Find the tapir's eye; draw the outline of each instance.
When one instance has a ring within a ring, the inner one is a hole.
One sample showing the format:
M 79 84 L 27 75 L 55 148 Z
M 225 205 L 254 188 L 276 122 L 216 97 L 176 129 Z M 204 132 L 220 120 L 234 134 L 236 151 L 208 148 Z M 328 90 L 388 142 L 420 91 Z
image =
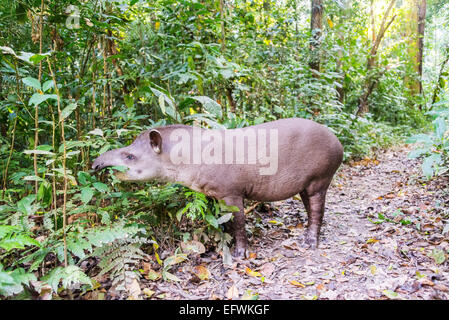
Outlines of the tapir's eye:
M 134 160 L 135 158 L 135 156 L 131 154 L 129 154 L 125 157 L 129 160 Z

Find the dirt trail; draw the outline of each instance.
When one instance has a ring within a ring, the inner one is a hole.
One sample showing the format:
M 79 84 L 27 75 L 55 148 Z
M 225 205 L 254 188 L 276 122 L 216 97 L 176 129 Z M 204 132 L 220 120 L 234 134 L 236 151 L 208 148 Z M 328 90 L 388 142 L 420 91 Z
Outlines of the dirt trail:
M 341 167 L 329 190 L 319 250 L 313 251 L 298 246 L 305 231 L 306 213 L 300 200 L 291 199 L 274 203 L 272 212 L 261 212 L 256 210 L 248 215 L 248 230 L 254 234 L 250 239 L 251 259 L 236 262 L 230 267 L 224 267 L 220 258 L 212 256 L 197 257 L 181 265 L 176 272 L 182 282 L 149 282 L 146 286 L 157 292 L 154 296 L 164 293 L 164 299 L 235 299 L 248 298 L 271 299 L 449 299 L 449 264 L 447 260 L 449 245 L 449 233 L 442 234 L 448 222 L 447 197 L 444 188 L 448 182 L 440 179 L 427 184 L 419 180 L 419 162 L 406 157 L 409 148 L 400 147 L 379 155 L 376 160 L 365 160 Z M 193 268 L 199 265 L 206 267 L 212 274 L 209 280 L 198 281 L 192 274 Z

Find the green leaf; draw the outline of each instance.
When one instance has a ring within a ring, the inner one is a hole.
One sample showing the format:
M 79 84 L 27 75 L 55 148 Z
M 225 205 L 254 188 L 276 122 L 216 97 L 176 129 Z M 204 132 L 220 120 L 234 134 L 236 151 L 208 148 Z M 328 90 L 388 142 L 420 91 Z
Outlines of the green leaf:
M 46 282 L 52 288 L 53 292 L 57 292 L 58 286 L 61 279 L 62 275 L 64 269 L 61 267 L 56 267 L 47 275 L 42 278 L 42 280 Z
M 109 192 L 109 187 L 105 184 L 100 182 L 97 182 L 93 183 L 94 188 L 103 193 Z
M 238 212 L 241 210 L 236 206 L 228 206 L 224 200 L 219 200 L 218 202 L 220 209 L 220 211 L 225 212 Z
M 216 116 L 216 117 L 221 118 L 222 116 L 222 106 L 212 99 L 206 96 L 194 96 L 191 98 L 201 103 L 207 112 Z
M 33 194 L 25 197 L 18 202 L 17 205 L 17 209 L 24 214 L 28 216 L 35 212 L 33 210 L 33 209 L 31 206 L 31 204 L 35 201 L 36 195 Z
M 411 150 L 413 151 L 409 152 L 408 157 L 410 159 L 418 158 L 429 150 L 425 149 L 417 149 L 415 150 Z
M 28 103 L 30 105 L 38 105 L 45 101 L 49 99 L 52 99 L 57 100 L 57 95 L 53 94 L 44 94 L 37 93 L 33 94 Z
M 51 88 L 54 87 L 54 83 L 53 80 L 49 80 L 45 82 L 44 83 L 42 86 L 42 91 L 46 92 L 47 91 Z
M 399 294 L 396 292 L 389 290 L 383 290 L 382 293 L 387 297 L 390 299 L 396 299 L 400 298 Z
M 173 281 L 179 282 L 182 281 L 180 278 L 175 275 L 170 273 L 171 272 L 165 271 L 163 273 L 164 278 L 168 280 Z
M 129 169 L 128 168 L 127 166 L 113 166 L 108 168 L 111 168 L 109 169 L 115 170 L 121 172 L 125 172 Z
M 434 248 L 432 252 L 428 255 L 433 258 L 436 264 L 441 264 L 445 262 L 446 258 L 444 251 L 438 248 Z
M 218 222 L 216 218 L 212 215 L 209 214 L 205 216 L 206 221 L 215 228 L 218 228 L 219 223 Z
M 422 164 L 422 170 L 424 175 L 429 179 L 434 175 L 435 171 L 435 165 L 437 165 L 441 164 L 442 160 L 442 158 L 440 154 L 433 154 L 425 158 Z
M 443 138 L 444 134 L 446 131 L 446 124 L 444 119 L 440 117 L 434 121 L 435 131 L 437 138 L 441 140 Z
M 178 221 L 181 221 L 182 216 L 188 208 L 187 209 L 187 205 L 186 207 L 179 209 L 176 214 L 176 217 Z
M 41 85 L 38 79 L 31 77 L 25 77 L 27 78 L 23 78 L 22 81 L 26 86 L 34 88 L 37 90 L 41 90 Z
M 84 259 L 86 255 L 84 250 L 89 250 L 87 251 L 92 252 L 92 245 L 86 240 L 80 237 L 81 238 L 73 239 L 69 239 L 67 242 L 67 247 L 73 254 L 81 259 Z
M 158 102 L 159 100 L 159 105 L 163 114 L 166 114 L 165 102 L 164 95 L 161 94 L 159 97 Z
M 178 120 L 180 117 L 176 110 L 175 104 L 173 98 L 165 93 L 159 90 L 154 88 L 150 88 L 150 89 L 153 93 L 155 95 L 158 97 L 159 104 L 161 108 L 161 111 L 173 118 L 173 119 Z M 166 102 L 168 105 L 167 107 L 165 104 Z
M 421 143 L 432 144 L 433 142 L 431 136 L 424 134 L 419 134 L 409 137 L 406 141 L 407 145 L 408 144 L 420 142 Z
M 232 218 L 233 214 L 234 213 L 228 213 L 224 215 L 217 219 L 217 223 L 220 224 L 226 223 L 227 222 Z
M 40 243 L 34 239 L 28 236 L 23 234 L 18 234 L 20 235 L 13 235 L 11 239 L 5 239 L 1 241 L 0 242 L 0 247 L 6 250 L 7 251 L 9 251 L 13 249 L 24 249 L 26 245 L 27 246 L 36 246 L 40 247 Z
M 102 210 L 98 210 L 97 213 L 100 214 L 101 218 L 101 223 L 106 224 L 110 224 L 111 220 L 110 215 L 107 211 Z
M 104 134 L 102 130 L 98 128 L 97 128 L 87 133 L 89 134 L 101 136 L 103 137 L 103 133 Z
M 77 175 L 78 177 L 78 182 L 82 185 L 87 185 L 90 181 L 91 183 L 91 177 L 89 173 L 83 171 L 79 171 Z
M 47 155 L 53 155 L 51 156 L 56 155 L 52 152 L 43 150 L 26 150 L 22 152 L 26 154 L 30 154 Z
M 60 120 L 61 121 L 65 119 L 77 108 L 77 104 L 75 103 L 71 103 L 61 111 Z
M 58 290 L 59 283 L 60 283 L 62 279 L 62 288 L 68 288 L 76 284 L 86 284 L 92 286 L 92 282 L 90 278 L 78 267 L 74 265 L 70 265 L 65 268 L 57 267 L 54 269 L 47 275 L 42 278 L 42 280 L 49 284 L 55 294 Z
M 124 96 L 124 100 L 125 104 L 128 108 L 132 108 L 134 104 L 134 100 L 133 97 L 127 94 L 127 95 Z
M 19 231 L 20 229 L 20 228 L 16 226 L 4 225 L 0 225 L 0 239 L 4 238 L 7 235 L 14 232 L 15 231 Z
M 32 63 L 36 64 L 43 60 L 46 56 L 50 55 L 50 52 L 48 52 L 44 54 L 36 54 L 32 55 L 29 59 L 29 61 L 34 62 Z
M 26 284 L 28 285 L 30 281 L 36 281 L 36 276 L 31 273 L 27 273 L 24 269 L 20 268 L 15 269 L 12 271 L 3 271 L 3 267 L 0 263 L 0 296 L 8 297 L 11 296 L 16 295 L 22 292 L 24 288 L 23 285 Z
M 81 201 L 85 204 L 86 204 L 91 201 L 92 198 L 94 194 L 94 192 L 91 187 L 85 187 L 81 189 Z

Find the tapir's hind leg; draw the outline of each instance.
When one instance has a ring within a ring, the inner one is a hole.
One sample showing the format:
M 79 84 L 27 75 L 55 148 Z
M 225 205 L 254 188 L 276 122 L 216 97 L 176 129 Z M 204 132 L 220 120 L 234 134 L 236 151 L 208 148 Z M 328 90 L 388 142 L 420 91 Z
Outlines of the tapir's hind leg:
M 310 210 L 309 197 L 306 191 L 304 189 L 300 194 L 302 201 L 308 215 L 309 220 L 310 219 L 309 214 Z
M 234 212 L 233 216 L 233 220 L 231 224 L 231 230 L 233 234 L 235 242 L 235 248 L 232 256 L 243 258 L 249 258 L 248 244 L 245 227 L 245 216 L 243 204 L 243 198 L 239 197 L 226 197 L 222 200 L 224 200 L 228 206 L 235 206 L 239 208 L 239 212 Z
M 318 245 L 319 236 L 324 213 L 325 202 L 325 198 L 327 190 L 326 188 L 324 191 L 320 191 L 310 194 L 305 190 L 302 192 L 300 194 L 308 215 L 308 225 L 307 232 L 305 238 L 305 243 L 313 249 L 316 249 Z

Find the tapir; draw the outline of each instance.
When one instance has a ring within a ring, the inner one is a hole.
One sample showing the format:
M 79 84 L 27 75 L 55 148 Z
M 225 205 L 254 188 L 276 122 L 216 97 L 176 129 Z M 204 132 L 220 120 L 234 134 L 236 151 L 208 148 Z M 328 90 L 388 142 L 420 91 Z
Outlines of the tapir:
M 179 183 L 185 186 L 219 200 L 224 200 L 227 205 L 236 207 L 240 210 L 234 213 L 230 223 L 234 241 L 234 257 L 248 257 L 248 244 L 245 227 L 244 199 L 266 202 L 283 200 L 299 194 L 307 212 L 308 224 L 303 244 L 313 249 L 317 248 L 324 211 L 326 194 L 335 173 L 342 162 L 343 148 L 337 137 L 326 127 L 311 120 L 299 118 L 288 118 L 238 129 L 205 129 L 193 126 L 181 125 L 167 125 L 144 131 L 129 146 L 104 152 L 93 162 L 92 169 L 97 170 L 112 166 L 126 166 L 128 171 L 115 173 L 121 181 L 154 181 Z

